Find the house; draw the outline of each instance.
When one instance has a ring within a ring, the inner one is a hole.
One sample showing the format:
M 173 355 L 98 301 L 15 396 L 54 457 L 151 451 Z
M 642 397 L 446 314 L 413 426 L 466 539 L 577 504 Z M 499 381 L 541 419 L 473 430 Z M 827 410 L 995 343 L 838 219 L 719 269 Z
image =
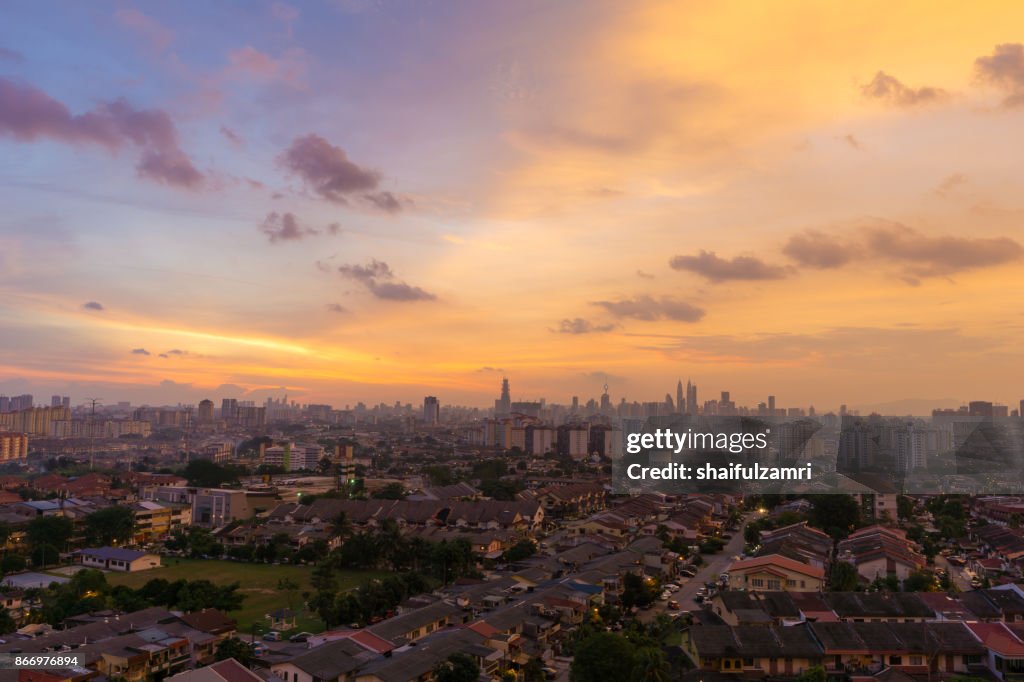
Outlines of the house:
M 270 668 L 273 675 L 285 682 L 347 682 L 353 679 L 356 672 L 362 667 L 378 658 L 378 654 L 362 646 L 350 637 L 325 643 L 287 661 L 272 664 Z
M 926 675 L 930 673 L 966 674 L 974 671 L 982 663 L 985 651 L 980 641 L 961 623 L 937 623 L 833 622 L 810 624 L 811 632 L 823 648 L 825 670 L 830 673 L 855 675 L 876 674 L 887 668 L 893 668 L 910 675 Z
M 826 573 L 823 568 L 802 563 L 793 559 L 779 555 L 765 555 L 735 562 L 728 569 L 729 585 L 732 589 L 765 590 L 806 591 L 814 592 L 822 589 Z
M 250 670 L 231 657 L 204 667 L 186 671 L 174 675 L 167 679 L 179 682 L 263 682 L 263 678 Z
M 75 553 L 84 567 L 123 572 L 134 572 L 156 568 L 161 566 L 161 559 L 159 555 L 142 551 L 110 547 L 92 548 L 80 550 Z
M 701 670 L 737 674 L 745 677 L 784 676 L 796 676 L 815 666 L 822 665 L 823 651 L 806 624 L 789 627 L 758 626 L 703 625 L 691 627 L 684 635 L 683 648 L 687 649 Z
M 934 619 L 934 610 L 922 601 L 919 593 L 861 592 L 831 592 L 821 595 L 824 601 L 840 620 L 858 622 L 885 622 L 889 623 L 920 622 Z
M 837 545 L 837 559 L 853 564 L 862 578 L 868 582 L 894 574 L 900 580 L 905 580 L 912 572 L 925 568 L 926 558 L 917 551 L 916 545 L 908 540 L 904 531 L 876 525 L 857 530 Z
M 1003 623 L 993 623 L 971 622 L 965 624 L 984 646 L 986 650 L 986 668 L 1000 680 L 1013 679 L 1020 679 L 1024 674 L 1024 640 L 1019 632 L 1015 631 Z

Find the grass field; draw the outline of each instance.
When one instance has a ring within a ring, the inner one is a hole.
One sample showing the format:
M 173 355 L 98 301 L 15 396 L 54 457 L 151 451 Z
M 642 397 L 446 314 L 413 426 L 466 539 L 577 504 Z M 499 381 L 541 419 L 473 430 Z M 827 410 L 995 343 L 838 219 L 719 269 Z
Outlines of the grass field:
M 129 574 L 110 572 L 105 575 L 109 584 L 139 588 L 151 579 L 162 578 L 171 581 L 181 579 L 192 580 L 205 579 L 218 584 L 240 583 L 239 592 L 246 597 L 241 610 L 229 614 L 238 620 L 239 633 L 251 633 L 253 622 L 259 626 L 259 632 L 267 632 L 270 621 L 264 617 L 267 613 L 288 606 L 288 595 L 278 589 L 279 579 L 289 578 L 300 586 L 292 595 L 293 609 L 298 615 L 296 631 L 320 632 L 325 626 L 316 614 L 304 610 L 302 592 L 312 591 L 310 580 L 313 566 L 255 564 L 222 560 L 182 559 L 163 557 L 163 567 Z M 369 579 L 384 574 L 370 571 L 348 571 L 339 576 L 340 589 L 355 587 Z

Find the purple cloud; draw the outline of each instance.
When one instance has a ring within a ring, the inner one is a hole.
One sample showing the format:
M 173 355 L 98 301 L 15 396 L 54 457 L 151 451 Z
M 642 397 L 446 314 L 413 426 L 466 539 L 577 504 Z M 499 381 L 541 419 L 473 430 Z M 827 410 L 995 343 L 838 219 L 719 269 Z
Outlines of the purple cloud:
M 311 134 L 295 139 L 280 157 L 280 161 L 285 168 L 301 178 L 314 193 L 331 202 L 346 205 L 352 198 L 358 198 L 378 209 L 393 213 L 403 209 L 403 203 L 389 191 L 377 191 L 381 181 L 381 175 L 376 171 L 362 167 L 350 160 L 344 150 L 332 144 L 319 135 Z
M 344 265 L 339 267 L 338 271 L 342 276 L 360 283 L 375 297 L 384 300 L 408 302 L 417 301 L 428 301 L 436 299 L 436 295 L 416 286 L 394 280 L 394 274 L 387 263 L 375 260 L 366 265 Z
M 64 104 L 36 88 L 0 77 L 0 135 L 7 135 L 25 143 L 41 139 L 51 139 L 71 144 L 96 144 L 114 152 L 129 144 L 141 150 L 141 157 L 136 167 L 139 176 L 164 184 L 185 189 L 198 189 L 204 184 L 204 177 L 178 145 L 176 129 L 168 114 L 161 110 L 136 110 L 123 99 L 104 103 L 85 113 L 74 116 Z
M 300 226 L 294 214 L 287 212 L 283 214 L 272 212 L 266 216 L 260 228 L 272 244 L 283 241 L 297 241 L 307 236 L 319 234 L 317 230 Z

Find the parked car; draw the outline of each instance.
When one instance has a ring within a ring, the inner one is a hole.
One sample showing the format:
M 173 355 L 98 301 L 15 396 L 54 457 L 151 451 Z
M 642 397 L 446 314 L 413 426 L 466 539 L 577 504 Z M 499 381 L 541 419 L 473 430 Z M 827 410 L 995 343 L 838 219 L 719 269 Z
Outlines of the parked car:
M 680 610 L 681 607 L 678 601 L 673 599 L 668 601 L 667 608 L 670 610 Z
M 258 657 L 266 654 L 270 650 L 267 646 L 261 642 L 256 642 L 251 645 L 253 650 L 253 654 Z
M 295 643 L 303 643 L 307 642 L 309 638 L 313 636 L 313 634 L 309 632 L 301 632 L 294 635 L 289 638 L 289 641 Z
M 693 601 L 698 604 L 703 604 L 704 600 L 705 599 L 703 595 L 698 594 L 693 597 Z
M 278 631 L 269 631 L 263 635 L 262 639 L 266 641 L 280 641 L 283 639 L 282 634 Z

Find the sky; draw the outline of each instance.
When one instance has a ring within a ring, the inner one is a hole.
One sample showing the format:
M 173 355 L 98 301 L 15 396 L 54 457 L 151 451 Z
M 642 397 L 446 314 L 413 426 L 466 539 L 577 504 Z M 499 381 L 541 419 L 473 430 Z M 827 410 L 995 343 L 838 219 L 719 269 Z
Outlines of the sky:
M 691 378 L 706 399 L 728 389 L 737 403 L 755 405 L 772 393 L 780 406 L 855 407 L 950 404 L 978 398 L 1016 405 L 1024 395 L 1024 241 L 1020 151 L 1024 144 L 1024 5 L 1014 2 L 862 2 L 855 6 L 816 2 L 442 2 L 408 1 L 84 3 L 11 1 L 0 13 L 0 392 L 168 404 L 205 398 L 281 396 L 336 405 L 439 397 L 443 404 L 490 405 L 506 375 L 515 400 L 588 398 L 608 384 L 612 400 L 657 400 Z

